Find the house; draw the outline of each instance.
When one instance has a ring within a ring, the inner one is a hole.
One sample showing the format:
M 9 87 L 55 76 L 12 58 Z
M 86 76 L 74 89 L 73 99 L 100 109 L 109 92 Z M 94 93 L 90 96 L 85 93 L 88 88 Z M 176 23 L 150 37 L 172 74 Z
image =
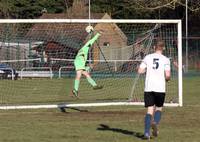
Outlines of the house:
M 88 33 L 86 33 L 85 28 L 89 23 L 82 24 L 84 23 L 64 23 L 58 24 L 36 24 L 28 31 L 27 38 L 34 41 L 43 41 L 44 43 L 42 49 L 47 55 L 49 59 L 53 58 L 70 59 L 74 59 L 77 52 L 88 38 Z M 98 39 L 98 44 L 102 52 L 102 54 L 96 43 L 89 57 L 95 60 L 104 60 L 104 56 L 108 60 L 122 60 L 127 59 L 131 55 L 126 55 L 131 53 L 132 48 L 131 46 L 129 50 L 123 51 L 123 47 L 127 47 L 127 37 L 119 27 L 114 23 L 106 24 L 100 23 L 96 23 L 98 24 L 93 24 L 95 31 L 103 30 L 104 31 L 101 37 Z M 39 19 L 88 19 L 88 7 L 87 3 L 83 0 L 74 0 L 73 6 L 69 9 L 68 9 L 67 13 L 55 14 L 44 13 Z M 106 13 L 91 13 L 91 19 L 111 19 L 111 17 Z M 40 49 L 34 49 L 37 50 L 42 50 Z

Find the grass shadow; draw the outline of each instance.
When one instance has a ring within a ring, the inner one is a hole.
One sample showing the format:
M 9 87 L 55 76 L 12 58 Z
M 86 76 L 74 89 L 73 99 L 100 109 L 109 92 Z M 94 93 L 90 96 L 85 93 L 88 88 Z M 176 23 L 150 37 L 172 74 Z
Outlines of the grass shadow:
M 81 109 L 74 107 L 67 107 L 61 106 L 59 107 L 58 107 L 60 111 L 64 113 L 69 113 L 65 110 L 68 109 L 75 110 L 81 112 L 87 112 L 89 111 L 85 109 Z
M 104 131 L 110 131 L 123 134 L 126 135 L 131 135 L 137 138 L 142 139 L 144 137 L 143 133 L 139 132 L 131 131 L 118 128 L 112 128 L 107 125 L 103 124 L 100 124 L 98 128 L 97 129 L 97 130 Z

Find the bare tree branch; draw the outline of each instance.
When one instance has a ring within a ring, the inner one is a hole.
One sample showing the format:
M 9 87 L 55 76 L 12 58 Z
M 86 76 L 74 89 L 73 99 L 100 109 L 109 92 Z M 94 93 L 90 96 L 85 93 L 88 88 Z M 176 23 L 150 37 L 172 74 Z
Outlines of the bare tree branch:
M 165 8 L 175 9 L 176 7 L 180 5 L 185 7 L 186 6 L 185 1 L 186 0 L 150 0 L 152 1 L 144 0 L 139 0 L 132 2 L 134 1 L 127 0 L 126 2 L 128 3 L 127 8 L 133 8 L 139 10 L 155 10 Z M 193 12 L 199 11 L 200 9 L 200 0 L 190 0 L 188 4 L 188 9 Z

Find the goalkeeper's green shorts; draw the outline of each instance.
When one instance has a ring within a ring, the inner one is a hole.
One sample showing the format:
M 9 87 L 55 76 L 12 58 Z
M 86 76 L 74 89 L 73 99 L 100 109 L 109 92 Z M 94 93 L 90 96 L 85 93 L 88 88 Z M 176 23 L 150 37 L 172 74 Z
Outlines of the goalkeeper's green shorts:
M 74 63 L 76 72 L 78 70 L 85 70 L 86 69 L 85 65 L 85 61 L 83 60 L 75 60 Z

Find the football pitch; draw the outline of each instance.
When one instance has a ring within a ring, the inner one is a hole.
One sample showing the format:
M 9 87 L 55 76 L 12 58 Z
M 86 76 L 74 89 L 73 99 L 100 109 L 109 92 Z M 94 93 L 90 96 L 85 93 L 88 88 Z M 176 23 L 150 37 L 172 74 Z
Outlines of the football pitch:
M 58 109 L 21 110 L 0 110 L 0 124 L 1 128 L 0 135 L 0 142 L 108 142 L 138 142 L 143 141 L 139 137 L 143 132 L 144 115 L 146 110 L 143 106 L 119 106 L 115 107 L 101 107 L 79 108 L 67 108 L 66 112 L 62 112 Z M 200 140 L 199 134 L 200 122 L 200 102 L 199 104 L 200 96 L 200 77 L 194 76 L 196 77 L 185 77 L 183 81 L 183 107 L 165 107 L 162 117 L 161 124 L 159 127 L 159 137 L 149 140 L 153 142 L 199 142 Z M 33 95 L 38 95 L 37 90 L 46 90 L 43 97 L 41 96 L 30 98 L 26 96 L 28 94 L 22 94 L 16 98 L 9 96 L 1 95 L 1 99 L 2 103 L 8 102 L 19 103 L 23 103 L 24 100 L 37 103 L 41 103 L 53 100 L 56 102 L 64 102 L 66 98 L 67 93 L 70 89 L 67 90 L 59 89 L 65 87 L 66 79 L 64 84 L 61 80 L 58 80 L 57 86 L 51 86 L 51 83 L 45 83 L 47 86 L 43 86 L 37 83 L 37 80 L 30 80 L 30 83 L 34 83 L 32 90 L 26 90 Z M 24 86 L 22 85 L 28 82 L 18 82 L 15 87 L 10 82 L 6 83 L 10 85 L 14 88 Z M 94 98 L 101 98 L 101 94 L 97 94 L 88 99 L 94 100 Z M 2 86 L 6 87 L 5 83 L 0 82 L 2 92 L 3 90 Z M 16 94 L 22 93 L 20 89 L 16 89 Z M 72 103 L 75 98 L 70 98 Z M 80 102 L 84 101 L 84 98 L 79 100 Z M 106 99 L 108 99 L 115 96 L 110 96 Z M 57 93 L 57 95 L 49 95 Z M 107 96 L 105 92 L 104 97 Z

